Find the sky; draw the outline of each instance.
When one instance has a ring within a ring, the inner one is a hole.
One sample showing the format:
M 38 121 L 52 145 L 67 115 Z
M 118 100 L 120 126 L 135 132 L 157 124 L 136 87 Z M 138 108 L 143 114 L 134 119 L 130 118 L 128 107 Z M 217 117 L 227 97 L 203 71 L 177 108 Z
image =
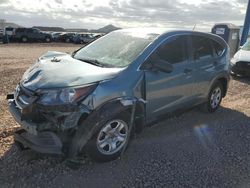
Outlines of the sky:
M 38 26 L 57 26 L 67 28 L 77 28 L 96 29 L 104 26 L 110 24 L 123 28 L 136 27 L 159 27 L 178 28 L 193 29 L 194 25 L 196 30 L 209 31 L 214 24 L 215 23 L 232 23 L 238 25 L 243 25 L 248 0 L 0 0 L 0 19 L 6 19 L 6 21 L 15 23 L 25 27 Z

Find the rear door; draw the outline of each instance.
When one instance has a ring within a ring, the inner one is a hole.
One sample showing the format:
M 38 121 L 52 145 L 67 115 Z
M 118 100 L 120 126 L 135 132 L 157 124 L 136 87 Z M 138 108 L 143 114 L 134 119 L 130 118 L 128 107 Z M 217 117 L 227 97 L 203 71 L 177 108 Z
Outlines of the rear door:
M 219 64 L 218 60 L 215 55 L 214 47 L 212 42 L 213 40 L 205 36 L 193 35 L 192 37 L 191 35 L 192 50 L 191 55 L 193 60 L 195 64 L 194 75 L 195 80 L 196 80 L 194 89 L 194 93 L 197 97 L 198 100 L 203 98 L 206 97 L 208 90 L 209 90 L 210 82 L 218 73 L 218 68 L 217 68 Z
M 149 58 L 152 64 L 157 63 L 157 58 L 161 60 L 167 61 L 173 65 L 173 71 L 170 73 L 163 72 L 158 70 L 145 70 L 146 90 L 146 95 L 147 103 L 146 105 L 147 121 L 155 120 L 158 117 L 182 107 L 191 102 L 192 94 L 192 90 L 194 79 L 192 70 L 194 65 L 189 61 L 188 50 L 188 36 L 184 35 L 180 35 L 178 36 L 172 37 L 165 42 L 161 45 L 153 52 Z

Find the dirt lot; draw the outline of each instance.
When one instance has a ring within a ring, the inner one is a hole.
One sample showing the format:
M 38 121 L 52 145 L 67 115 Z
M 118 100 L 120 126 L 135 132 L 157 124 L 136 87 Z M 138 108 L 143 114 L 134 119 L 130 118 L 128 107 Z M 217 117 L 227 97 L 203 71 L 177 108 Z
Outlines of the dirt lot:
M 60 186 L 65 187 L 228 187 L 250 187 L 250 78 L 242 78 L 231 81 L 228 94 L 222 103 L 222 107 L 215 114 L 205 114 L 196 109 L 187 112 L 178 117 L 174 117 L 148 128 L 141 134 L 132 140 L 130 146 L 122 158 L 112 162 L 101 164 L 94 163 L 88 160 L 81 160 L 82 163 L 77 170 L 70 169 L 65 161 L 58 158 L 40 155 L 30 151 L 20 152 L 13 144 L 13 132 L 18 126 L 10 115 L 7 110 L 7 103 L 5 99 L 6 94 L 13 91 L 20 78 L 23 73 L 34 61 L 39 56 L 46 51 L 53 50 L 68 52 L 76 50 L 80 46 L 69 44 L 11 44 L 7 45 L 0 45 L 0 160 L 0 187 L 56 187 Z

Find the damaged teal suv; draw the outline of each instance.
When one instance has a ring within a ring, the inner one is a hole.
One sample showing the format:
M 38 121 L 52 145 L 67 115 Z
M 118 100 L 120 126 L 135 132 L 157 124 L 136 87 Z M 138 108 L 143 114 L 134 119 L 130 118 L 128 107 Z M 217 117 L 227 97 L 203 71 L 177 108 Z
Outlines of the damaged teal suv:
M 14 134 L 15 142 L 23 149 L 29 148 L 41 153 L 60 154 L 73 158 L 83 153 L 98 161 L 110 161 L 121 155 L 126 148 L 132 134 L 140 132 L 144 126 L 161 119 L 171 113 L 201 104 L 209 112 L 214 112 L 219 106 L 222 99 L 226 94 L 229 81 L 229 48 L 223 39 L 213 34 L 178 30 L 148 29 L 133 29 L 117 30 L 70 54 L 55 52 L 48 52 L 40 57 L 24 74 L 14 93 L 8 95 L 9 110 L 15 119 L 21 126 Z

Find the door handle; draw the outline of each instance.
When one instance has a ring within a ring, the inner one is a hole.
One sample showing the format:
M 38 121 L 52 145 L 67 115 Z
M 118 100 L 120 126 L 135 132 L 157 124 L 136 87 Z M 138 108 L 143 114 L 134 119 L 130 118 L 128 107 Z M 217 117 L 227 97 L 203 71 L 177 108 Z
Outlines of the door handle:
M 193 71 L 191 70 L 193 69 L 187 68 L 185 68 L 184 71 L 185 74 L 187 74 Z

